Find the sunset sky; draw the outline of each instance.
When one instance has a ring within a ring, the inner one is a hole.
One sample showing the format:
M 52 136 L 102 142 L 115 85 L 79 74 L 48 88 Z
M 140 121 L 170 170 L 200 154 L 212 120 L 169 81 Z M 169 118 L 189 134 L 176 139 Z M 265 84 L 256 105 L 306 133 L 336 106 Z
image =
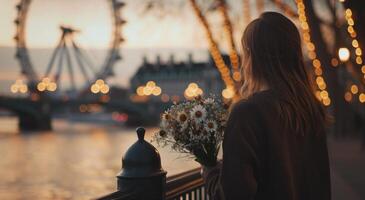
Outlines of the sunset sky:
M 176 60 L 185 61 L 188 53 L 193 53 L 196 60 L 206 60 L 208 55 L 207 50 L 208 46 L 204 31 L 193 12 L 187 0 L 155 0 L 155 2 L 163 2 L 163 6 L 155 6 L 151 11 L 146 11 L 146 0 L 123 0 L 127 4 L 121 11 L 121 15 L 128 23 L 122 28 L 122 35 L 127 41 L 121 45 L 123 59 L 115 65 L 115 71 L 118 76 L 108 81 L 127 87 L 130 78 L 134 73 L 142 61 L 142 56 L 146 55 L 153 61 L 157 55 L 161 55 L 163 59 L 167 60 L 171 53 L 175 55 Z M 26 22 L 26 43 L 31 55 L 31 59 L 37 73 L 41 76 L 44 72 L 52 51 L 56 46 L 61 36 L 60 25 L 70 26 L 81 31 L 75 35 L 75 40 L 81 47 L 90 52 L 95 51 L 91 56 L 95 59 L 97 64 L 103 63 L 105 56 L 100 50 L 106 50 L 110 45 L 112 29 L 111 6 L 108 0 L 32 0 Z M 10 85 L 17 79 L 21 77 L 19 63 L 14 59 L 15 43 L 13 38 L 15 34 L 15 26 L 14 22 L 17 12 L 15 7 L 19 0 L 0 0 L 0 92 L 7 91 Z M 238 41 L 245 26 L 242 11 L 242 1 L 229 0 L 231 19 L 234 25 L 236 40 Z M 216 13 L 209 13 L 208 18 L 215 37 L 223 51 L 226 49 L 227 43 L 222 27 L 222 18 Z M 251 9 L 252 19 L 257 16 L 255 1 L 251 1 Z M 265 10 L 277 10 L 270 1 L 265 1 Z M 203 4 L 202 8 L 205 13 L 209 4 Z M 199 0 L 200 3 L 208 1 Z
M 110 5 L 107 0 L 51 0 L 33 0 L 30 7 L 26 23 L 27 27 L 26 37 L 28 46 L 34 48 L 43 48 L 54 47 L 59 39 L 60 35 L 59 26 L 62 24 L 71 26 L 82 31 L 77 36 L 76 40 L 84 46 L 92 48 L 106 48 L 109 44 L 112 27 L 112 22 Z M 168 48 L 175 47 L 206 47 L 203 33 L 200 29 L 191 10 L 188 4 L 182 7 L 182 9 L 175 9 L 180 12 L 164 17 L 159 17 L 158 12 L 153 11 L 145 13 L 145 1 L 141 0 L 126 0 L 127 6 L 122 11 L 122 16 L 128 21 L 123 30 L 123 35 L 127 40 L 123 47 L 139 48 L 160 47 Z M 0 46 L 14 46 L 13 38 L 15 31 L 15 27 L 13 22 L 16 16 L 16 11 L 15 6 L 18 1 L 14 0 L 0 0 Z
M 116 77 L 108 81 L 123 86 L 128 85 L 129 79 L 142 61 L 142 56 L 147 55 L 153 61 L 158 54 L 167 59 L 170 54 L 175 54 L 176 60 L 186 60 L 188 51 L 194 53 L 195 58 L 206 58 L 206 42 L 204 34 L 188 4 L 182 7 L 175 4 L 180 1 L 166 1 L 171 8 L 162 18 L 159 9 L 155 9 L 151 12 L 145 12 L 146 0 L 126 0 L 126 5 L 121 11 L 121 15 L 127 22 L 122 31 L 122 35 L 127 41 L 121 45 L 123 60 L 117 63 L 115 67 Z M 112 31 L 111 4 L 106 0 L 32 0 L 26 22 L 26 43 L 31 55 L 32 62 L 38 74 L 43 74 L 51 53 L 59 41 L 61 34 L 59 27 L 61 24 L 73 27 L 81 31 L 75 35 L 75 40 L 93 57 L 96 64 L 100 65 L 105 60 L 105 53 L 100 53 L 109 47 Z M 15 49 L 15 42 L 13 38 L 15 34 L 15 20 L 17 13 L 15 7 L 19 0 L 0 0 L 0 92 L 8 92 L 11 84 L 17 79 L 21 77 L 19 64 L 14 57 Z

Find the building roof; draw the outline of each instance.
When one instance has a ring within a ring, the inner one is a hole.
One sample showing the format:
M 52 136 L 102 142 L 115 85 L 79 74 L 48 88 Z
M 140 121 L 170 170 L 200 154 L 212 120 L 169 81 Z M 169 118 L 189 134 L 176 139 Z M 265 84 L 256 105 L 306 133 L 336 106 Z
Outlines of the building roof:
M 162 62 L 160 60 L 158 56 L 157 60 L 159 60 L 155 63 L 152 63 L 148 62 L 145 58 L 143 63 L 137 71 L 135 75 L 136 76 L 138 76 L 146 74 L 146 73 L 151 74 L 165 72 L 174 73 L 189 72 L 193 72 L 209 70 L 215 70 L 216 68 L 214 63 L 212 59 L 210 58 L 208 62 L 194 62 L 191 57 L 192 56 L 188 56 L 190 57 L 188 62 L 172 62 L 174 61 Z M 229 58 L 227 55 L 223 55 L 225 62 L 229 64 Z

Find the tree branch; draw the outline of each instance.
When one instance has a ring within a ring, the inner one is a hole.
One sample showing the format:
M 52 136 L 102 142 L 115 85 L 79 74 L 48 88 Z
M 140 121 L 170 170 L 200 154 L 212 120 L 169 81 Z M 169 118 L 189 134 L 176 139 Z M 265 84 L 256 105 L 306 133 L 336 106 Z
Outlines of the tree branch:
M 272 2 L 287 15 L 294 18 L 298 18 L 298 15 L 294 9 L 293 9 L 287 4 L 281 0 L 269 0 Z

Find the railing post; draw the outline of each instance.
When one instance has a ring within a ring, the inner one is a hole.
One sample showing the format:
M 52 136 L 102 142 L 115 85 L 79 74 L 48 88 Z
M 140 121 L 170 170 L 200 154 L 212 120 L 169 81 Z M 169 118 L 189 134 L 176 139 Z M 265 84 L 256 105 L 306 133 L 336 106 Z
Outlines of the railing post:
M 117 176 L 117 188 L 120 194 L 125 194 L 129 195 L 134 199 L 165 200 L 165 194 L 166 176 L 167 172 L 162 169 L 161 165 L 161 161 L 159 153 L 155 147 L 149 143 L 144 140 L 145 130 L 144 128 L 137 128 L 138 141 L 133 144 L 126 152 L 122 159 L 122 168 L 120 172 Z

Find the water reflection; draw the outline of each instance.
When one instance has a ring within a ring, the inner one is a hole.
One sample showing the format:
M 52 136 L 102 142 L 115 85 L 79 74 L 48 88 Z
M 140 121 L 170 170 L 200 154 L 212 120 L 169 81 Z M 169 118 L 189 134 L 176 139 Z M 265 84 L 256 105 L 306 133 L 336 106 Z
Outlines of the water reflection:
M 0 165 L 0 199 L 88 199 L 97 197 L 106 194 L 115 190 L 116 186 L 116 181 L 115 177 L 121 166 L 121 157 L 129 146 L 136 141 L 136 136 L 133 129 L 122 129 L 119 127 L 112 127 L 104 125 L 86 124 L 74 124 L 59 120 L 54 122 L 54 131 L 42 133 L 23 135 L 25 134 L 16 134 L 16 123 L 15 119 L 6 119 L 0 118 L 0 125 L 5 128 L 1 129 L 0 140 L 0 150 L 1 154 Z M 158 148 L 161 154 L 163 167 L 167 170 L 169 175 L 181 172 L 194 167 L 198 166 L 195 162 L 186 158 L 177 159 L 179 155 L 171 152 L 168 148 L 164 149 Z M 150 140 L 153 129 L 148 129 L 146 136 L 146 140 Z

